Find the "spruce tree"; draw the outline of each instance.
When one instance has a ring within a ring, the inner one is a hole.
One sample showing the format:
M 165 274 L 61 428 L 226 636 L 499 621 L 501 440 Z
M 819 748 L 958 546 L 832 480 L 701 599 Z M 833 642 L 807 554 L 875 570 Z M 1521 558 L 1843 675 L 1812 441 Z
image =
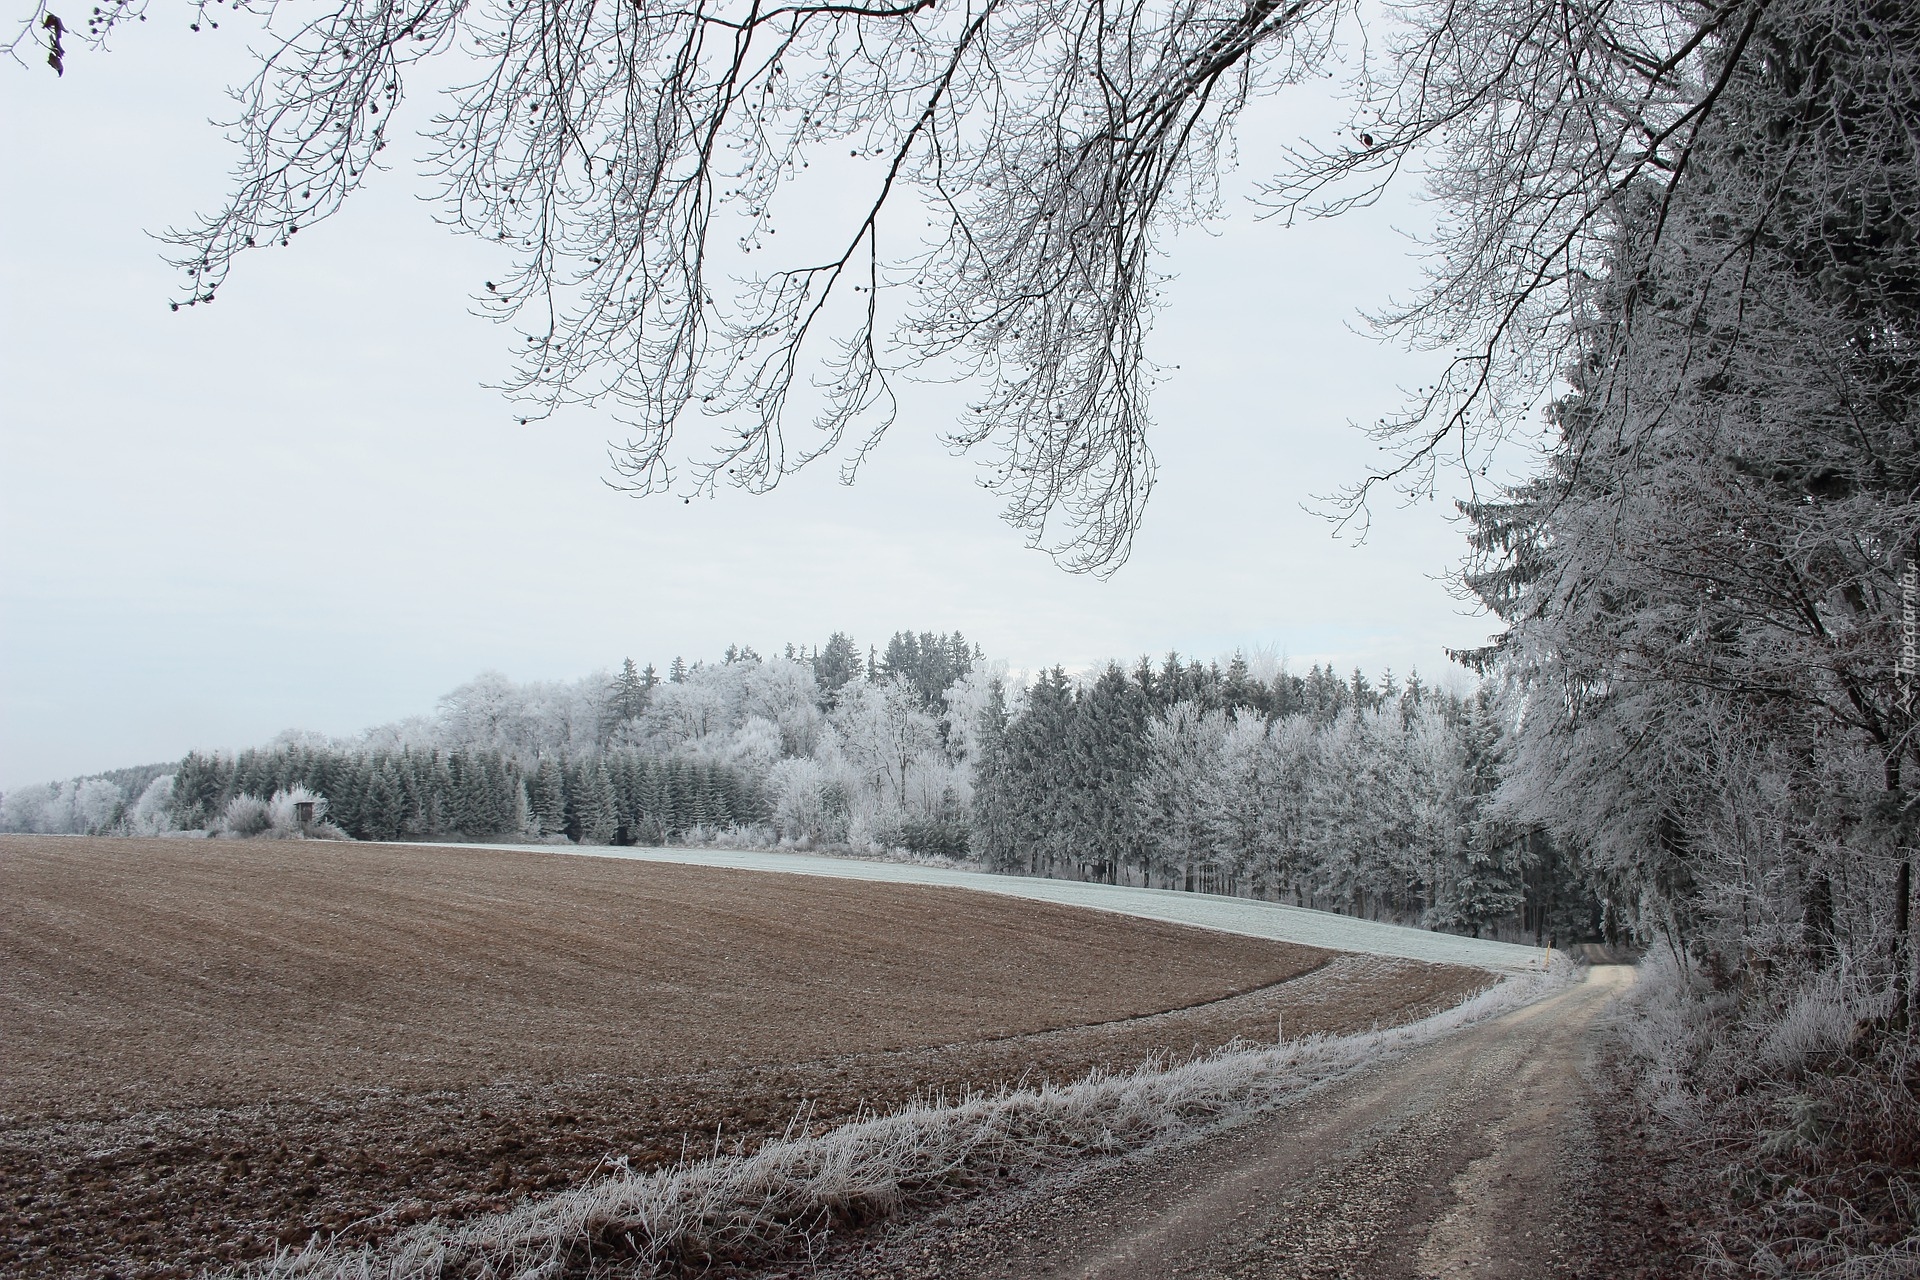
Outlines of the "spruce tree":
M 512 778 L 512 794 L 513 813 L 511 829 L 518 838 L 530 838 L 538 835 L 538 824 L 534 816 L 529 792 L 528 779 L 516 770 Z
M 580 792 L 575 798 L 575 815 L 579 826 L 578 843 L 604 845 L 612 843 L 618 824 L 613 795 L 605 768 L 600 759 L 594 758 L 582 769 L 580 775 Z
M 1026 870 L 1033 874 L 1050 874 L 1060 862 L 1071 857 L 1063 805 L 1065 794 L 1063 774 L 1068 731 L 1073 713 L 1073 692 L 1064 670 L 1057 666 L 1041 676 L 1028 691 L 1026 707 L 1007 731 L 1008 757 L 1013 781 L 1010 819 Z
M 656 758 L 636 755 L 632 762 L 633 791 L 632 806 L 633 828 L 629 836 L 638 843 L 658 844 L 664 841 L 662 770 L 660 761 Z
M 366 821 L 371 774 L 369 757 L 363 756 L 342 758 L 333 776 L 332 789 L 328 793 L 330 819 L 356 839 L 368 839 Z
M 846 632 L 834 632 L 824 648 L 816 653 L 813 662 L 816 683 L 829 701 L 844 686 L 859 675 L 859 663 L 857 647 Z
M 187 830 L 209 827 L 219 810 L 228 770 L 217 753 L 204 755 L 196 751 L 183 758 L 175 772 L 175 780 L 169 807 L 169 817 L 176 827 Z
M 485 835 L 499 835 L 516 829 L 516 813 L 515 794 L 517 784 L 504 757 L 500 753 L 489 751 L 483 756 L 484 785 L 484 813 Z
M 370 840 L 392 840 L 401 834 L 407 816 L 405 792 L 398 769 L 391 757 L 380 757 L 374 762 L 369 781 L 367 800 L 363 815 L 363 825 Z
M 530 789 L 530 796 L 533 817 L 541 835 L 554 835 L 564 833 L 567 825 L 567 803 L 564 771 L 561 763 L 551 755 L 542 757 L 536 768 Z
M 608 687 L 608 700 L 599 735 L 602 745 L 606 743 L 620 726 L 640 717 L 645 710 L 650 690 L 649 680 L 643 675 L 629 656 L 623 662 L 621 670 Z
M 1112 664 L 1076 698 L 1060 768 L 1066 787 L 1062 816 L 1066 823 L 1065 842 L 1069 851 L 1091 877 L 1118 884 L 1120 867 L 1138 858 L 1139 826 L 1134 801 L 1137 780 L 1145 761 L 1145 733 L 1150 710 L 1144 697 L 1118 664 Z
M 683 757 L 669 757 L 667 784 L 667 800 L 664 817 L 664 834 L 669 841 L 677 838 L 693 824 L 695 811 L 693 784 L 689 764 Z
M 1222 698 L 1227 709 L 1254 708 L 1265 713 L 1266 689 L 1258 682 L 1251 679 L 1249 666 L 1243 653 L 1236 650 L 1224 674 L 1222 685 Z
M 478 811 L 482 797 L 476 796 L 477 771 L 470 755 L 465 752 L 452 752 L 447 758 L 445 764 L 447 801 L 441 819 L 444 824 L 443 830 L 468 834 L 476 834 Z

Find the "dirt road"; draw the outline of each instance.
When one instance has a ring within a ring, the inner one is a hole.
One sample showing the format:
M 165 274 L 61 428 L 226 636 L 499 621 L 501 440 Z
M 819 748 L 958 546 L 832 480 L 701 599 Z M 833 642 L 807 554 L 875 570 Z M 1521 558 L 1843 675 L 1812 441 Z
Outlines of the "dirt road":
M 968 1208 L 864 1247 L 817 1274 L 840 1279 L 884 1275 L 905 1280 L 1206 1280 L 1352 1277 L 1359 1280 L 1468 1276 L 1505 1280 L 1632 1276 L 1604 1184 L 1595 1167 L 1586 1073 L 1596 1025 L 1611 997 L 1631 980 L 1631 969 L 1602 965 L 1564 993 L 1375 1068 L 1281 1110 L 1175 1151 L 1151 1153 L 1071 1182 Z

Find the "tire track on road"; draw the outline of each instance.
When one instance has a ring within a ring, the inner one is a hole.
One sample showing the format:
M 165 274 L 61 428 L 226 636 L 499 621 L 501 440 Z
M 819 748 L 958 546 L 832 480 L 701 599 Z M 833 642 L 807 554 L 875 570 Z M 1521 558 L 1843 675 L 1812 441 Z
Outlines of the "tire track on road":
M 1039 1277 L 1103 1280 L 1434 1280 L 1457 1276 L 1534 1280 L 1592 1276 L 1567 1217 L 1582 1198 L 1599 1194 L 1589 1174 L 1587 1100 L 1582 1066 L 1596 1022 L 1632 971 L 1609 965 L 1566 992 L 1373 1068 L 1203 1140 L 1125 1160 L 1062 1183 L 963 1208 L 860 1249 L 813 1273 L 828 1280 L 884 1275 L 905 1280 L 1028 1280 Z

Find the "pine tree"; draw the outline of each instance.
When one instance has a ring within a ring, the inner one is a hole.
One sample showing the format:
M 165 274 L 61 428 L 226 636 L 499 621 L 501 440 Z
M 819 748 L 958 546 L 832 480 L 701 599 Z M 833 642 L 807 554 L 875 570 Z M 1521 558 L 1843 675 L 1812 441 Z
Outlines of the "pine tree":
M 217 753 L 206 755 L 191 751 L 180 763 L 175 772 L 175 781 L 169 808 L 170 820 L 180 829 L 191 830 L 210 826 L 222 803 L 231 769 Z
M 1073 691 L 1063 669 L 1057 666 L 1041 676 L 1028 691 L 1026 708 L 1007 730 L 1008 761 L 1013 782 L 1009 819 L 1026 870 L 1033 874 L 1051 874 L 1055 867 L 1072 856 L 1063 808 L 1065 797 L 1064 766 L 1067 737 L 1073 714 Z
M 369 781 L 367 800 L 363 813 L 363 826 L 370 840 L 392 840 L 401 834 L 407 817 L 405 793 L 399 770 L 391 757 L 379 757 L 374 762 Z
M 650 691 L 651 666 L 644 677 L 632 659 L 628 657 L 623 662 L 621 670 L 608 687 L 608 698 L 603 723 L 600 728 L 600 740 L 603 746 L 620 726 L 640 717 L 646 709 Z
M 575 798 L 575 816 L 579 826 L 578 843 L 604 845 L 612 843 L 618 828 L 618 819 L 611 787 L 602 761 L 595 757 L 580 772 L 579 793 Z
M 1260 704 L 1265 701 L 1265 690 L 1259 683 L 1251 679 L 1249 666 L 1243 653 L 1237 649 L 1232 657 L 1221 681 L 1221 697 L 1226 708 L 1230 710 L 1240 708 L 1260 708 Z
M 1064 844 L 1093 877 L 1118 884 L 1121 866 L 1137 860 L 1139 827 L 1134 802 L 1135 785 L 1145 758 L 1145 729 L 1148 718 L 1148 703 L 1121 668 L 1112 664 L 1076 698 L 1067 734 L 1061 770 L 1066 787 L 1061 816 L 1067 824 Z
M 829 701 L 844 686 L 859 676 L 859 661 L 857 648 L 847 632 L 834 632 L 824 649 L 816 653 L 813 661 L 816 683 Z
M 567 803 L 564 768 L 553 756 L 543 756 L 536 768 L 530 790 L 531 812 L 541 835 L 554 835 L 563 833 L 567 826 Z

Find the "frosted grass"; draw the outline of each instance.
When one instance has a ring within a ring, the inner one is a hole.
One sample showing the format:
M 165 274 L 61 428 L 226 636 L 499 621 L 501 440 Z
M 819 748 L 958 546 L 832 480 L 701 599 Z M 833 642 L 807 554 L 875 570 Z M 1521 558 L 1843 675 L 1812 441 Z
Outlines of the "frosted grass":
M 1452 1008 L 1406 1026 L 1257 1047 L 1241 1045 L 1171 1068 L 1144 1067 L 1127 1073 L 1097 1073 L 1074 1083 L 970 1096 L 954 1104 L 924 1102 L 815 1136 L 792 1137 L 644 1173 L 620 1171 L 610 1177 L 477 1219 L 414 1226 L 382 1248 L 342 1249 L 317 1242 L 236 1274 L 251 1280 L 443 1280 L 453 1276 L 503 1280 L 548 1280 L 585 1271 L 659 1277 L 715 1259 L 743 1261 L 806 1250 L 843 1223 L 883 1217 L 975 1188 L 1012 1181 L 1088 1159 L 1150 1150 L 1307 1092 L 1384 1058 L 1419 1047 L 1460 1028 L 1514 1011 L 1570 983 L 1574 966 L 1560 957 L 1544 971 L 1507 979 Z
M 953 887 L 1200 927 L 1234 934 L 1336 950 L 1482 968 L 1504 974 L 1540 973 L 1549 967 L 1545 949 L 1434 932 L 1304 908 L 1227 896 L 995 874 L 910 864 L 759 850 L 491 844 L 467 846 L 882 882 Z

